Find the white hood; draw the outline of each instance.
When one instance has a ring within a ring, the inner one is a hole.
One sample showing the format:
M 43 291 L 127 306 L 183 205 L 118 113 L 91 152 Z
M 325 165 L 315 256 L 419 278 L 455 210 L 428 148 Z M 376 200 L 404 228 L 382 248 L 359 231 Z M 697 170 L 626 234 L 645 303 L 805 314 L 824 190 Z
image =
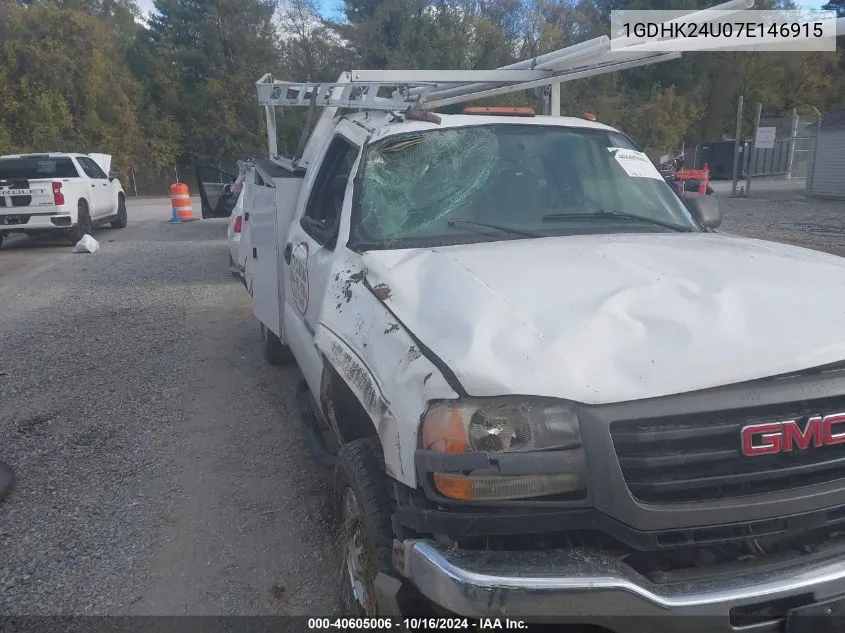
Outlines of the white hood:
M 413 334 L 452 370 L 470 395 L 481 396 L 517 394 L 556 397 L 589 404 L 621 402 L 686 392 L 792 372 L 845 360 L 845 259 L 792 246 L 715 234 L 621 234 L 520 240 L 430 249 L 367 252 L 364 257 L 371 285 L 386 284 L 391 290 L 386 303 Z
M 91 153 L 87 155 L 97 163 L 107 175 L 110 171 L 112 156 L 104 154 L 96 153 Z

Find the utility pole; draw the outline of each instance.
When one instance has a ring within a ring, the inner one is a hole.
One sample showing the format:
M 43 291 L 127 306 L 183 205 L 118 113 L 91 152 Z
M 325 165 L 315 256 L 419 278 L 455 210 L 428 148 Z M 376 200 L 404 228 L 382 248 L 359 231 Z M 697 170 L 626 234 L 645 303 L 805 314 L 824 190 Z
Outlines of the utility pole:
M 791 131 L 790 136 L 789 151 L 787 171 L 787 180 L 791 179 L 794 161 L 794 156 L 798 125 L 798 120 L 797 109 L 793 107 Z
M 742 113 L 744 96 L 740 95 L 738 99 L 736 121 L 735 142 L 734 153 L 733 172 L 732 177 L 733 181 L 732 186 L 732 197 L 736 197 L 739 172 L 739 157 L 741 145 Z
M 754 135 L 752 140 L 751 153 L 749 161 L 749 167 L 746 182 L 746 192 L 750 197 L 752 178 L 752 174 L 756 171 L 757 163 L 757 151 L 756 142 L 757 134 L 759 129 L 762 110 L 762 103 L 758 103 L 755 116 Z
M 812 106 L 816 114 L 817 118 L 815 134 L 815 138 L 813 140 L 813 147 L 808 176 L 806 183 L 806 190 L 811 197 L 814 185 L 814 175 L 816 164 L 817 148 L 819 139 L 820 129 L 822 118 L 822 113 L 814 106 Z

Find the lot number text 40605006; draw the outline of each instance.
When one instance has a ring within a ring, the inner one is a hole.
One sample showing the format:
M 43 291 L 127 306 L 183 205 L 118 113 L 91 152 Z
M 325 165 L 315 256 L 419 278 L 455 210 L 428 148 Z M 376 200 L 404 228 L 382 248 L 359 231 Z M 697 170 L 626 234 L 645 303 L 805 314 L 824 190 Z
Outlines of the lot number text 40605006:
M 477 620 L 471 620 L 467 618 L 309 618 L 308 623 L 309 630 L 328 630 L 332 629 L 343 630 L 398 631 L 426 631 L 449 630 L 481 631 L 496 630 L 520 630 L 527 629 L 527 623 L 519 619 L 507 618 L 481 618 Z

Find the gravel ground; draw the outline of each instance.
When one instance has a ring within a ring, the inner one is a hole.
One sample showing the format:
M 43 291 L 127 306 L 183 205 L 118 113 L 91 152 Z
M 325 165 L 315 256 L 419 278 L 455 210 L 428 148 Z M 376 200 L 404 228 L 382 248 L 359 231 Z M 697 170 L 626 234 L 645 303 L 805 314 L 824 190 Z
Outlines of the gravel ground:
M 9 239 L 0 252 L 0 403 L 0 457 L 15 466 L 18 486 L 0 506 L 0 614 L 133 614 L 137 615 L 326 614 L 335 609 L 333 586 L 337 565 L 333 549 L 328 476 L 310 458 L 292 409 L 292 387 L 300 376 L 294 368 L 270 368 L 261 357 L 257 323 L 251 316 L 247 293 L 228 273 L 224 221 L 212 220 L 169 226 L 167 203 L 130 203 L 130 227 L 120 231 L 105 229 L 96 234 L 104 250 L 94 255 L 73 255 L 68 247 L 24 238 Z M 845 254 L 845 203 L 787 199 L 731 199 L 717 193 L 725 215 L 723 230 Z
M 261 356 L 259 331 L 244 288 L 229 274 L 224 220 L 208 220 L 172 226 L 168 203 L 129 203 L 130 226 L 123 230 L 102 229 L 95 234 L 103 250 L 93 255 L 74 255 L 68 246 L 14 235 L 0 249 L 0 458 L 14 466 L 19 483 L 0 507 L 0 615 L 100 614 L 171 615 L 327 614 L 335 608 L 333 587 L 337 564 L 332 545 L 328 477 L 310 457 L 292 408 L 297 369 L 268 367 Z
M 763 187 L 758 187 L 762 190 L 751 198 L 730 198 L 727 193 L 721 195 L 717 192 L 724 219 L 721 230 L 725 232 L 783 242 L 845 256 L 845 201 L 832 201 L 806 198 L 798 193 L 785 190 L 767 190 Z M 728 192 L 731 186 L 727 183 Z

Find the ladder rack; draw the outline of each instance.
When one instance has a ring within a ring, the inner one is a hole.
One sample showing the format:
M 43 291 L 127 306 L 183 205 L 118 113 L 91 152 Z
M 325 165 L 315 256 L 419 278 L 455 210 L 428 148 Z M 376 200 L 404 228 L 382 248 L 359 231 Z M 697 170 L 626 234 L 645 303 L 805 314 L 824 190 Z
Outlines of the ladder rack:
M 321 117 L 296 163 L 300 165 L 309 163 L 315 149 L 310 139 L 320 138 L 335 116 L 338 108 L 348 109 L 408 112 L 431 109 L 505 94 L 542 88 L 546 90 L 550 114 L 560 116 L 560 83 L 677 59 L 682 55 L 677 52 L 662 53 L 646 52 L 636 46 L 643 40 L 635 38 L 626 38 L 623 46 L 612 49 L 607 35 L 494 70 L 352 70 L 341 73 L 337 81 L 324 83 L 279 81 L 267 73 L 256 82 L 259 104 L 265 108 L 270 159 L 277 159 L 275 107 L 324 107 Z M 722 4 L 684 16 L 687 21 L 713 10 L 730 11 L 746 10 L 754 6 L 754 0 L 730 0 Z
M 410 108 L 430 109 L 533 88 L 558 84 L 577 79 L 680 58 L 680 53 L 639 53 L 635 57 L 623 51 L 610 51 L 608 37 L 593 39 L 602 54 L 592 61 L 574 66 L 555 67 L 554 62 L 532 69 L 466 70 L 462 71 L 432 70 L 399 71 L 393 70 L 356 70 L 343 72 L 337 82 L 323 83 L 307 83 L 274 80 L 268 73 L 257 82 L 259 104 L 266 107 L 323 107 L 394 111 Z M 569 49 L 561 49 L 550 54 L 564 53 Z
M 610 51 L 608 37 L 602 37 L 588 42 L 599 52 L 595 60 L 565 58 L 572 47 L 549 53 L 553 58 L 532 68 L 467 71 L 431 71 L 357 70 L 343 72 L 336 82 L 324 83 L 291 82 L 275 80 L 269 73 L 256 82 L 259 104 L 264 107 L 268 134 L 268 149 L 270 158 L 277 158 L 276 124 L 275 107 L 320 107 L 325 108 L 312 136 L 318 136 L 334 117 L 338 108 L 362 110 L 400 111 L 425 110 L 505 94 L 550 86 L 551 113 L 559 115 L 559 83 L 680 58 L 680 53 L 641 53 L 633 56 L 623 51 Z M 298 162 L 308 162 L 313 151 L 309 142 Z M 536 58 L 529 63 L 535 63 L 541 58 Z

